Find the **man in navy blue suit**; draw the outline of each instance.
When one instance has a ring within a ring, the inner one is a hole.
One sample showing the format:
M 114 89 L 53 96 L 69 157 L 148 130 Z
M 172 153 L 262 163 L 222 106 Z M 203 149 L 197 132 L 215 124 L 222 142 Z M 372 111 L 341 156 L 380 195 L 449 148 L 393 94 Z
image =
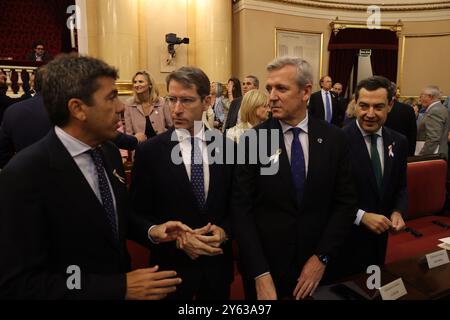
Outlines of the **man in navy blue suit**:
M 375 76 L 361 81 L 358 85 L 355 93 L 357 113 L 357 121 L 343 129 L 350 142 L 350 155 L 352 171 L 358 191 L 358 211 L 355 215 L 355 219 L 352 231 L 349 235 L 341 253 L 337 259 L 330 264 L 329 273 L 336 277 L 359 272 L 365 272 L 368 266 L 373 265 L 383 266 L 387 245 L 388 231 L 400 231 L 405 227 L 404 218 L 407 207 L 407 193 L 406 176 L 408 148 L 406 137 L 395 131 L 383 126 L 392 107 L 393 103 L 389 80 L 383 77 Z
M 150 260 L 163 268 L 173 268 L 184 281 L 169 298 L 174 299 L 191 299 L 195 296 L 196 300 L 224 300 L 229 298 L 230 287 L 233 277 L 233 266 L 231 244 L 227 239 L 230 233 L 229 208 L 232 174 L 232 164 L 216 161 L 211 156 L 222 157 L 228 149 L 217 143 L 227 141 L 217 130 L 214 143 L 208 137 L 214 132 L 204 128 L 201 121 L 203 112 L 210 106 L 210 81 L 204 72 L 198 68 L 182 67 L 169 75 L 166 80 L 168 94 L 167 100 L 171 110 L 174 126 L 166 132 L 145 142 L 137 148 L 132 178 L 131 193 L 134 212 L 152 221 L 166 221 L 176 219 L 196 230 L 195 234 L 187 234 L 183 242 L 158 244 L 152 248 Z M 227 146 L 234 147 L 230 140 Z

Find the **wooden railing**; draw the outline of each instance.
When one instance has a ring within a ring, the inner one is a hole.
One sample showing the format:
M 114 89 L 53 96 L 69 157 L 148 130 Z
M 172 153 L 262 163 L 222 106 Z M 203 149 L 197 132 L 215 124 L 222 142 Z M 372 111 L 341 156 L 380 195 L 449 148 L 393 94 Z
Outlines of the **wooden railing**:
M 29 80 L 32 74 L 36 69 L 44 64 L 43 62 L 24 61 L 14 60 L 0 60 L 0 68 L 6 75 L 7 94 L 8 96 L 15 97 L 20 96 L 24 93 L 24 89 L 30 86 Z

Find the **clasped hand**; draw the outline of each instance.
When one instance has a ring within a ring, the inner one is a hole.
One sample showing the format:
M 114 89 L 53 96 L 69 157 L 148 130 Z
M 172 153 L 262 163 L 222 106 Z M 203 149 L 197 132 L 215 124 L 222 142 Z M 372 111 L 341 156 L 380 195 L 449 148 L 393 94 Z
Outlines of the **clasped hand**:
M 223 254 L 223 251 L 220 247 L 223 242 L 227 240 L 225 231 L 219 226 L 209 223 L 204 227 L 197 229 L 191 231 L 193 232 L 181 232 L 177 238 L 176 243 L 177 248 L 183 250 L 190 258 L 194 260 L 202 255 L 213 256 Z

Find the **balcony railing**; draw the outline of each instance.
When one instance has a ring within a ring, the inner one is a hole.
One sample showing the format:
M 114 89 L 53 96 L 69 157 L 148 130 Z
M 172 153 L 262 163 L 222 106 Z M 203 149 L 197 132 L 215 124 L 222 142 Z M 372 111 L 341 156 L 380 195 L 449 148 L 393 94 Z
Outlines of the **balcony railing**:
M 25 91 L 25 89 L 30 87 L 30 83 L 29 83 L 32 73 L 38 68 L 44 64 L 43 62 L 24 61 L 14 60 L 0 60 L 0 69 L 3 70 L 7 78 L 6 83 L 7 87 L 7 95 L 11 97 L 17 97 L 22 95 Z

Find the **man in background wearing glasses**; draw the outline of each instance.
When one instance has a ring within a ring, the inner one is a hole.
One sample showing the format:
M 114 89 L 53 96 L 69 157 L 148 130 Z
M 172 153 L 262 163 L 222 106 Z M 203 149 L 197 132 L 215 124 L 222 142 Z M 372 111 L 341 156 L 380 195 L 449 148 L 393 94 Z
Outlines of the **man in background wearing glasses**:
M 132 201 L 136 214 L 162 221 L 178 219 L 195 230 L 194 234 L 188 233 L 182 234 L 182 240 L 175 243 L 156 243 L 150 257 L 151 263 L 157 263 L 162 269 L 171 266 L 184 281 L 168 299 L 204 299 L 221 300 L 229 298 L 229 290 L 233 275 L 231 243 L 227 241 L 229 233 L 229 207 L 228 202 L 231 183 L 231 165 L 213 162 L 212 157 L 225 155 L 224 147 L 207 148 L 212 142 L 205 138 L 212 132 L 205 129 L 201 122 L 203 112 L 207 110 L 211 102 L 210 91 L 210 81 L 201 69 L 190 67 L 182 67 L 169 75 L 166 80 L 168 94 L 166 98 L 170 107 L 174 125 L 171 129 L 143 143 L 137 148 L 132 178 L 131 193 Z M 225 139 L 220 133 L 216 138 L 225 143 Z M 211 158 L 207 149 L 215 149 Z
M 45 47 L 43 42 L 41 41 L 36 41 L 33 45 L 33 51 L 29 53 L 26 57 L 27 62 L 28 61 L 33 61 L 42 62 L 46 63 L 53 59 L 53 57 L 45 51 Z

